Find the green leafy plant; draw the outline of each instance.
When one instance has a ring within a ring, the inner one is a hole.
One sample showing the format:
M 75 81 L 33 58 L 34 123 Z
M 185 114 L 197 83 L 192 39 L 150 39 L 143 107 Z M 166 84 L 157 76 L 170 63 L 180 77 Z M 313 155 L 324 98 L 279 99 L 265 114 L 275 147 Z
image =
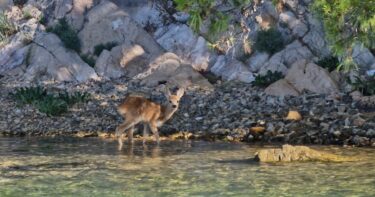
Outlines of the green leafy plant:
M 24 11 L 23 14 L 23 19 L 27 19 L 26 20 L 33 18 L 32 14 L 28 11 Z
M 265 75 L 260 75 L 256 76 L 255 80 L 252 83 L 253 86 L 264 87 L 266 87 L 275 82 L 283 78 L 284 76 L 281 72 L 275 71 L 276 72 L 267 71 L 267 74 Z
M 272 55 L 273 54 L 283 49 L 285 45 L 283 40 L 282 35 L 278 30 L 274 28 L 271 28 L 267 30 L 260 30 L 257 34 L 254 45 L 255 49 L 256 49 L 263 52 L 267 52 Z
M 53 95 L 46 95 L 43 99 L 36 103 L 36 106 L 39 111 L 48 115 L 49 116 L 55 116 L 60 115 L 68 111 L 68 104 L 62 99 Z
M 108 42 L 108 43 L 96 45 L 94 48 L 94 54 L 97 56 L 99 56 L 103 50 L 107 50 L 109 51 L 114 47 L 118 45 L 118 43 L 116 42 Z
M 17 32 L 16 26 L 8 20 L 7 16 L 3 13 L 5 12 L 0 12 L 0 42 L 2 42 L 4 41 L 10 36 Z
M 35 87 L 23 87 L 18 89 L 13 93 L 11 93 L 11 96 L 20 104 L 31 104 L 35 102 L 40 100 L 47 95 L 47 91 L 43 88 L 39 86 Z
M 39 23 L 45 26 L 48 24 L 48 17 L 47 19 L 46 15 L 43 14 L 40 18 L 39 21 Z
M 84 103 L 89 100 L 90 94 L 86 93 L 77 92 L 70 94 L 64 91 L 56 95 L 47 93 L 47 91 L 43 88 L 38 86 L 36 87 L 25 87 L 17 89 L 11 95 L 18 103 L 22 105 L 27 104 L 31 104 L 39 110 L 40 112 L 45 113 L 49 116 L 55 116 L 67 112 L 69 106 L 71 106 L 77 103 Z
M 189 21 L 189 25 L 195 32 L 199 32 L 200 28 L 202 25 L 204 20 L 208 20 L 210 25 L 209 30 L 210 30 L 209 34 L 212 36 L 227 30 L 229 21 L 229 15 L 227 15 L 221 11 L 218 10 L 216 4 L 216 0 L 174 0 L 177 10 L 187 12 L 190 16 Z M 252 1 L 250 0 L 228 0 L 224 2 L 237 8 L 241 8 Z
M 327 69 L 330 72 L 334 71 L 338 67 L 340 63 L 337 57 L 332 56 L 326 57 L 322 59 L 315 63 L 318 65 L 323 68 Z
M 353 61 L 351 56 L 352 54 L 353 47 L 358 44 L 362 44 L 371 50 L 375 49 L 375 1 L 371 0 L 315 0 L 312 4 L 312 9 L 315 13 L 323 22 L 326 36 L 329 41 L 334 54 L 342 59 L 341 63 L 337 68 L 346 71 L 357 68 L 357 66 Z
M 88 64 L 89 66 L 94 67 L 96 62 L 94 58 L 87 54 L 81 54 L 80 56 L 82 60 Z
M 85 92 L 84 93 L 78 92 L 76 92 L 72 94 L 70 94 L 66 92 L 61 92 L 63 93 L 59 93 L 59 98 L 66 102 L 69 106 L 73 105 L 77 103 L 84 103 L 88 101 L 90 96 L 91 95 Z
M 59 36 L 61 40 L 67 48 L 71 49 L 79 53 L 81 48 L 81 43 L 77 33 L 68 23 L 65 18 L 59 19 L 59 22 L 53 27 L 47 28 L 47 31 L 50 32 L 54 33 Z
M 348 80 L 349 83 L 352 87 L 352 89 L 361 92 L 364 96 L 368 96 L 375 95 L 375 75 L 371 76 L 369 76 L 362 78 L 358 76 L 356 77 L 354 82 L 350 82 L 352 81 Z

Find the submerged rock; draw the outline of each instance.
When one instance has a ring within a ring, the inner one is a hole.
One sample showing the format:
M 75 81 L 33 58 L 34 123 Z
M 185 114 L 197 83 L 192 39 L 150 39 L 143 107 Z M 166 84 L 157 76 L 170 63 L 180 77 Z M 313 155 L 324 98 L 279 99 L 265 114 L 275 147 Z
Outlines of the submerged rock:
M 299 146 L 283 145 L 281 149 L 266 149 L 258 151 L 255 156 L 255 160 L 262 162 L 282 162 L 305 161 L 315 161 L 336 162 L 341 162 L 356 161 L 359 159 L 354 157 L 349 157 L 337 155 L 321 151 L 318 151 L 305 146 Z

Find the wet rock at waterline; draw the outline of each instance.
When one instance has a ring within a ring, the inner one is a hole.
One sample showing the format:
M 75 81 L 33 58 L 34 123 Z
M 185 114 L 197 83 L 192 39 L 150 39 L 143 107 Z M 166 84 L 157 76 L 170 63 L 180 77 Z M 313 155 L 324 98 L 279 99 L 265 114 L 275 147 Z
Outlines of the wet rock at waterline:
M 299 146 L 283 145 L 281 149 L 267 149 L 261 150 L 257 152 L 254 159 L 261 162 L 301 162 L 312 161 L 335 162 L 340 162 L 357 161 L 360 159 L 353 157 L 349 157 L 337 155 L 321 151 L 318 151 L 308 147 L 304 146 Z

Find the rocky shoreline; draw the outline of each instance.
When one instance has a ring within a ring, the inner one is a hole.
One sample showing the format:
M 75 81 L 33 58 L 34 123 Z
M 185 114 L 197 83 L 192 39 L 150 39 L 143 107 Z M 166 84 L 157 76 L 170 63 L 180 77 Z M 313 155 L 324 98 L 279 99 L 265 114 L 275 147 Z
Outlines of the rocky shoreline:
M 160 130 L 161 135 L 170 138 L 196 138 L 210 140 L 240 141 L 258 143 L 325 144 L 366 146 L 375 146 L 375 112 L 367 107 L 363 107 L 347 95 L 328 96 L 307 92 L 297 97 L 276 97 L 264 94 L 264 90 L 245 83 L 233 82 L 219 82 L 210 90 L 203 90 L 196 87 L 190 87 L 181 101 L 180 107 L 172 119 L 165 124 Z M 3 106 L 0 110 L 0 134 L 4 136 L 39 136 L 72 135 L 85 137 L 94 136 L 111 137 L 116 127 L 123 119 L 116 113 L 116 107 L 128 92 L 142 92 L 156 96 L 162 95 L 160 91 L 141 86 L 138 81 L 131 81 L 121 78 L 121 79 L 102 82 L 98 81 L 93 81 L 81 84 L 65 83 L 49 85 L 45 84 L 47 89 L 56 92 L 63 89 L 72 92 L 80 91 L 91 93 L 91 98 L 87 103 L 75 105 L 66 113 L 61 116 L 51 117 L 39 112 L 32 106 L 28 105 L 20 107 L 8 94 L 18 87 L 2 84 L 3 94 L 0 95 L 0 101 Z M 287 115 L 290 110 L 298 111 L 302 115 L 302 120 L 286 120 Z M 142 134 L 139 128 L 138 134 Z

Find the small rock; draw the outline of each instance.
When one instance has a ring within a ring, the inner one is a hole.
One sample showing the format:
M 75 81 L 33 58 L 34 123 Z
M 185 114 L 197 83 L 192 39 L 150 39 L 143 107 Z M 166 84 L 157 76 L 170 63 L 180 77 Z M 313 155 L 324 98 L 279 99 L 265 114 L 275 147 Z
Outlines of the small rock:
M 259 134 L 264 132 L 265 131 L 265 127 L 252 127 L 250 128 L 250 132 L 252 132 L 254 134 Z
M 287 114 L 286 120 L 294 120 L 298 121 L 303 119 L 302 118 L 301 114 L 297 111 L 289 111 L 288 116 Z
M 353 120 L 353 125 L 355 126 L 359 126 L 359 127 L 363 126 L 366 122 L 366 120 L 360 117 L 357 118 Z

